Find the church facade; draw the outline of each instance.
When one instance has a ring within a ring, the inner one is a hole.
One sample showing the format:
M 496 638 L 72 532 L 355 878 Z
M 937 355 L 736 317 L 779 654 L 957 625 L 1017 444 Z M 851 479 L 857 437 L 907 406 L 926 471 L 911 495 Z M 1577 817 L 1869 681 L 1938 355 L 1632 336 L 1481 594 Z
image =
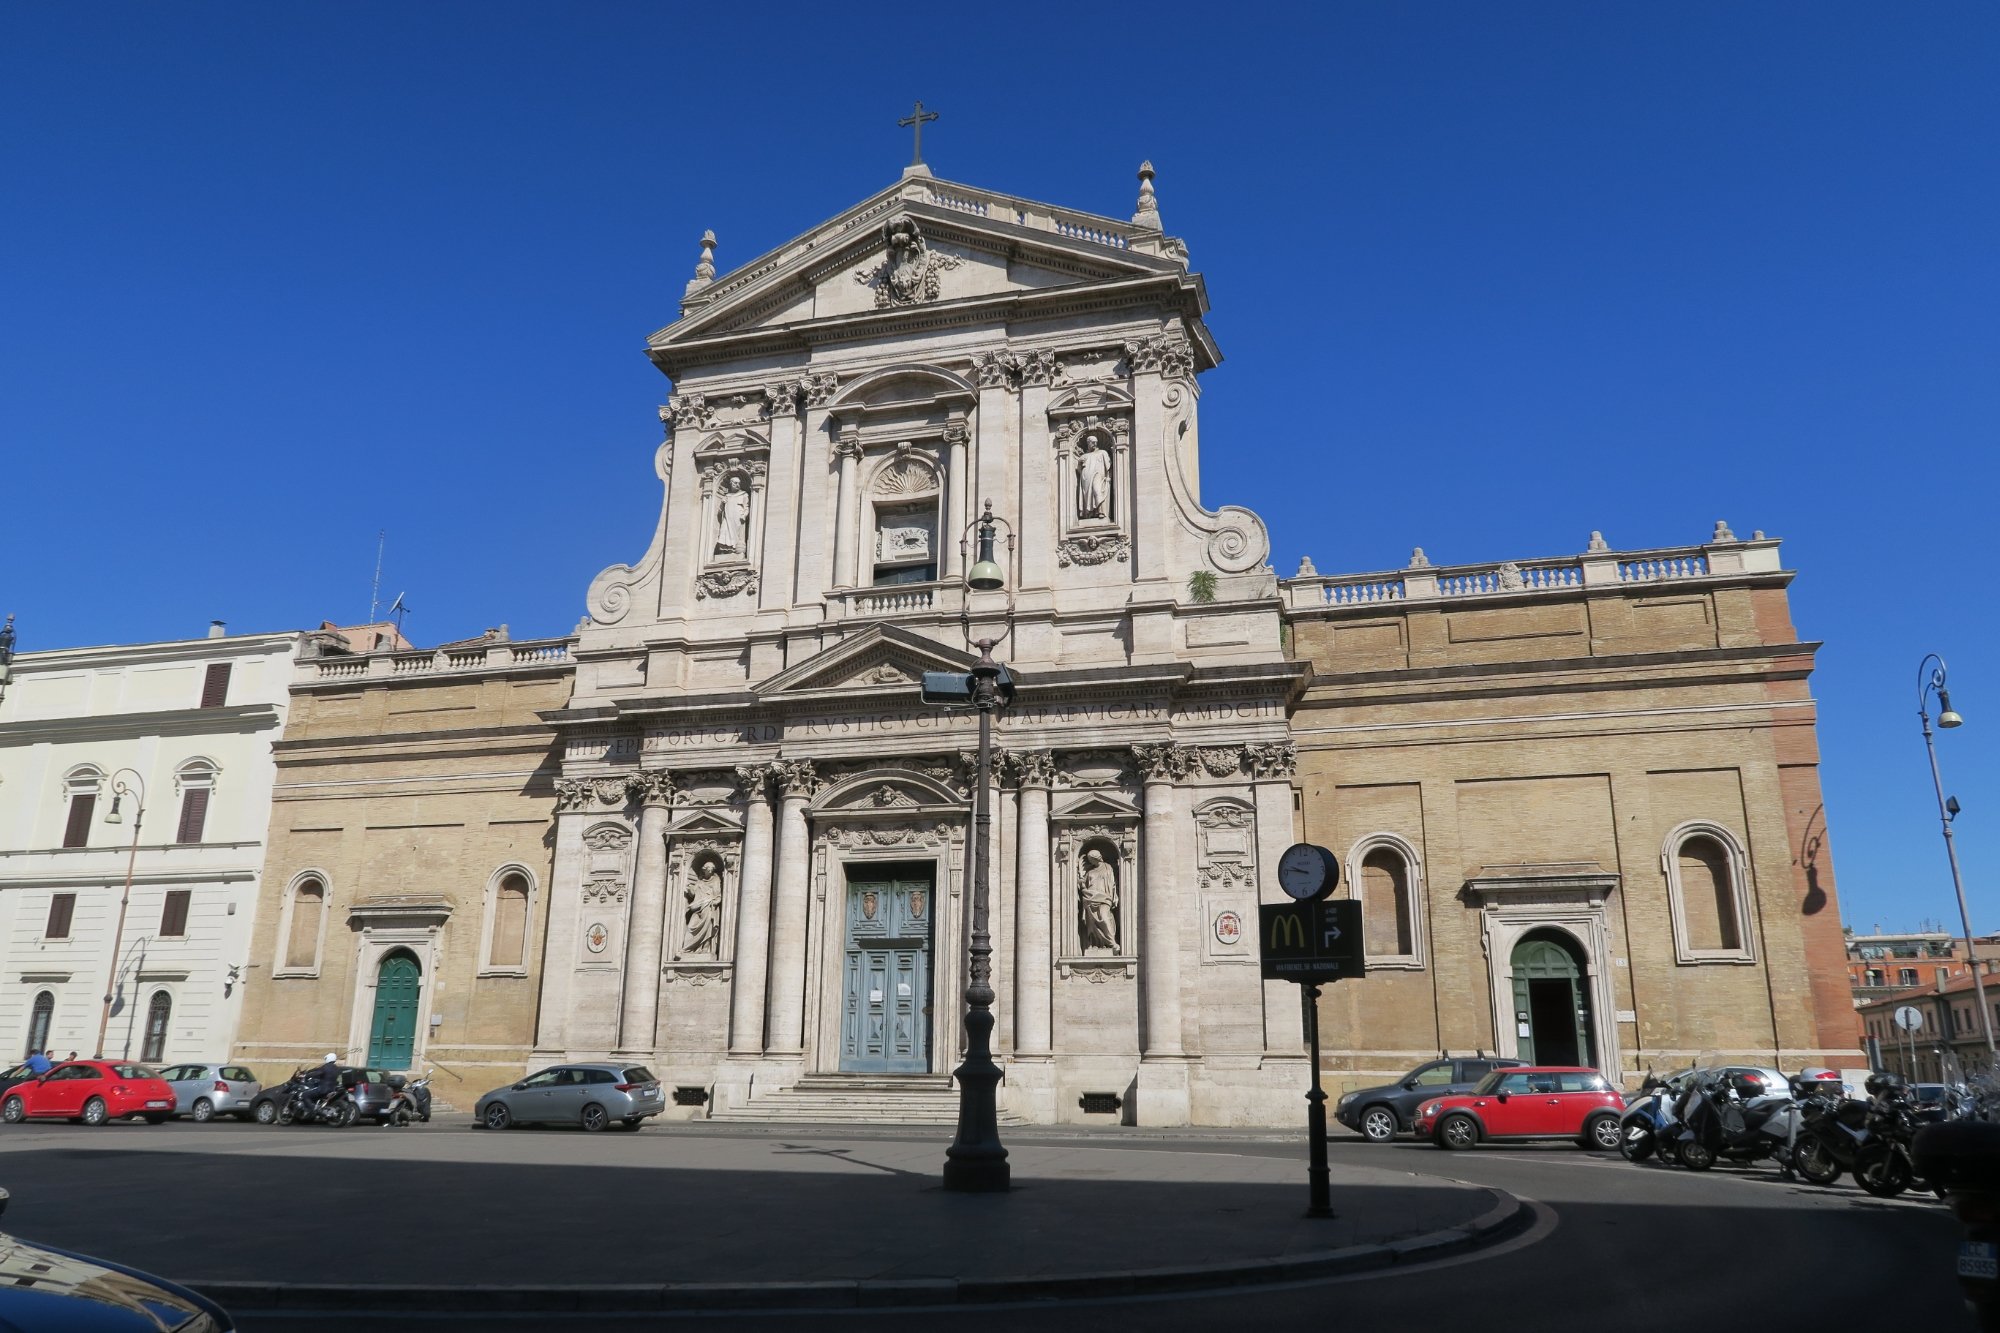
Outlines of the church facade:
M 532 649 L 303 660 L 265 883 L 319 883 L 330 940 L 352 935 L 335 975 L 285 965 L 286 904 L 262 913 L 246 1057 L 368 1056 L 385 986 L 416 986 L 409 1060 L 447 1059 L 500 1080 L 538 1062 L 611 1055 L 650 1066 L 694 1115 L 810 1117 L 855 1100 L 947 1117 L 962 1043 L 977 719 L 919 699 L 924 672 L 965 671 L 986 639 L 1020 682 L 995 724 L 991 893 L 1003 1114 L 1020 1122 L 1292 1124 L 1307 1074 L 1298 989 L 1260 980 L 1254 927 L 1280 851 L 1303 836 L 1336 848 L 1368 910 L 1372 975 L 1325 1001 L 1329 1069 L 1359 1076 L 1445 1049 L 1562 1052 L 1620 1073 L 1689 1047 L 1824 1053 L 1831 1032 L 1810 982 L 1835 913 L 1822 853 L 1809 912 L 1786 860 L 1797 804 L 1813 796 L 1808 646 L 1792 641 L 1775 543 L 1719 537 L 1703 549 L 1337 579 L 1276 576 L 1258 516 L 1201 498 L 1198 375 L 1217 362 L 1203 281 L 1161 224 L 1148 167 L 1129 223 L 940 181 L 919 165 L 888 189 L 721 278 L 707 237 L 678 319 L 650 339 L 649 356 L 674 385 L 654 463 L 662 509 L 644 553 L 595 577 L 574 636 Z M 968 590 L 969 532 L 990 513 L 1004 587 Z M 298 863 L 300 835 L 337 826 L 341 876 Z M 475 1031 L 458 1038 L 461 997 L 484 991 Z M 418 856 L 404 826 L 450 826 Z M 1654 805 L 1642 830 L 1620 817 L 1642 791 Z

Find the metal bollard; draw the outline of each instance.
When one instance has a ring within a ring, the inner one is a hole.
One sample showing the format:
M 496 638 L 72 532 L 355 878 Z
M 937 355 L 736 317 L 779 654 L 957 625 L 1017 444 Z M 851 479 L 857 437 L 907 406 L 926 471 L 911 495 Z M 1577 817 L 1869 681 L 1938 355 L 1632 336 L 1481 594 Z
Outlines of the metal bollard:
M 1966 1229 L 1966 1238 L 1959 1247 L 1957 1273 L 1968 1307 L 1985 1333 L 2000 1333 L 2000 1123 L 1972 1120 L 1957 1120 L 1922 1127 L 1912 1141 L 1913 1164 L 1920 1177 L 1947 1190 L 1947 1203 Z

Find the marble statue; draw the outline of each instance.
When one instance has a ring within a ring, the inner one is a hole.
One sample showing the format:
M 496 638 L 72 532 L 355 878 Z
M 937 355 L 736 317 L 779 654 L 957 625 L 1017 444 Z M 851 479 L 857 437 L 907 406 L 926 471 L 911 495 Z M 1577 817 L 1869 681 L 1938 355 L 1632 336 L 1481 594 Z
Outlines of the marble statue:
M 1077 476 L 1076 511 L 1078 520 L 1110 520 L 1112 495 L 1111 457 L 1094 436 L 1086 435 L 1082 440 L 1076 468 Z
M 685 901 L 683 954 L 693 956 L 715 956 L 719 940 L 722 892 L 722 882 L 717 863 L 712 859 L 703 859 L 696 867 L 694 880 L 685 886 L 683 894 Z
M 719 500 L 717 535 L 714 551 L 717 555 L 728 554 L 747 555 L 750 497 L 745 490 L 742 476 L 731 473 L 725 483 L 725 489 Z
M 1107 864 L 1100 850 L 1094 847 L 1084 851 L 1078 881 L 1079 903 L 1079 939 L 1084 950 L 1103 949 L 1116 952 L 1118 947 L 1117 904 L 1117 875 L 1113 867 Z

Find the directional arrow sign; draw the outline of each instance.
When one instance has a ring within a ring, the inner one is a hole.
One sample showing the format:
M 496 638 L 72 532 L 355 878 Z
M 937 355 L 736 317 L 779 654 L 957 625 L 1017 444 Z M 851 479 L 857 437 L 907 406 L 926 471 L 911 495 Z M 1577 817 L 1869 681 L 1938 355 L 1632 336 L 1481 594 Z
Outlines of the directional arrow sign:
M 1353 899 L 1322 899 L 1260 906 L 1259 936 L 1261 973 L 1265 979 L 1317 983 L 1362 977 L 1365 973 L 1361 904 Z

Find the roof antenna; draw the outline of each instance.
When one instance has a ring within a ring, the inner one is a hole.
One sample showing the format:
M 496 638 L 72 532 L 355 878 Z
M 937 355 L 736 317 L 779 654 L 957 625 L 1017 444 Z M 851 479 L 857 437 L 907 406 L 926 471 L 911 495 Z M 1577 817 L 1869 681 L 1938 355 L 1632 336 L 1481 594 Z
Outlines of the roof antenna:
M 379 593 L 383 554 L 386 538 L 386 530 L 378 530 L 378 549 L 371 591 L 371 603 L 367 623 L 372 625 L 376 623 L 379 604 Z

